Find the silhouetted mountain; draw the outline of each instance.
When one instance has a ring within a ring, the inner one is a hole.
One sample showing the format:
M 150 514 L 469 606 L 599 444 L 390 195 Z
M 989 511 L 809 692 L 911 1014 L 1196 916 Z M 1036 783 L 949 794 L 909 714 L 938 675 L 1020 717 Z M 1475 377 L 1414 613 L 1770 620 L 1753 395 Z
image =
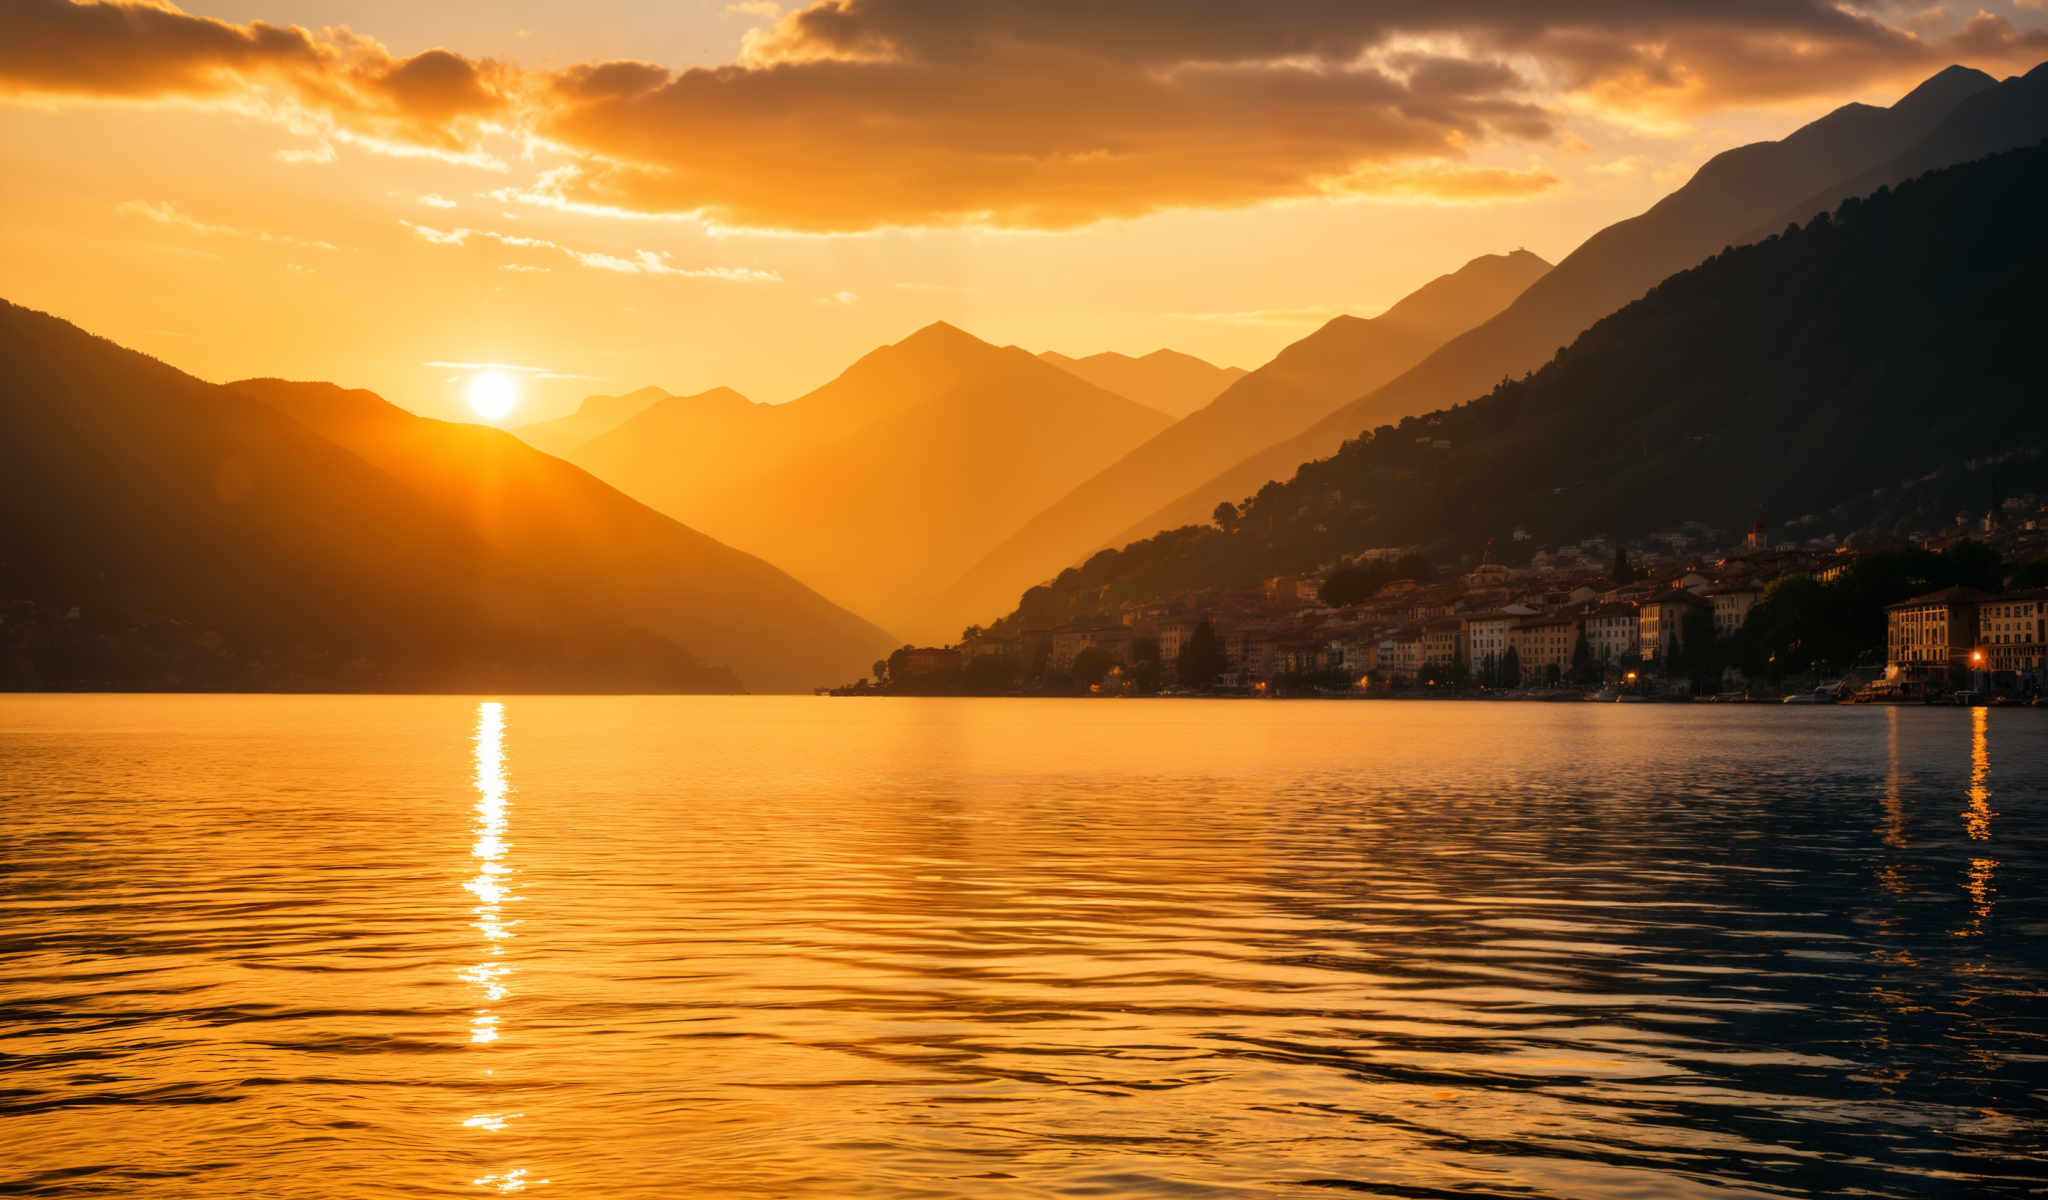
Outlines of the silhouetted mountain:
M 1014 532 L 947 591 L 947 612 L 964 618 L 983 613 L 1110 541 L 1130 524 L 1243 456 L 1248 447 L 1271 443 L 1299 431 L 1362 390 L 1397 374 L 1452 336 L 1498 312 L 1550 268 L 1526 249 L 1481 257 L 1417 290 L 1376 318 L 1339 316 L 1285 349 L 1270 362 L 1231 385 L 1211 403 L 1105 467 Z
M 0 305 L 0 576 L 7 613 L 0 668 L 10 686 L 294 690 L 734 690 L 743 681 L 691 653 L 744 665 L 755 688 L 828 682 L 858 669 L 891 640 L 760 563 L 675 524 L 497 430 L 428 421 L 331 385 L 210 385 L 40 313 Z M 638 587 L 696 612 L 643 624 L 618 595 Z M 780 629 L 756 615 L 763 609 L 784 614 Z
M 574 413 L 558 418 L 518 426 L 511 431 L 532 446 L 559 457 L 575 447 L 607 432 L 656 403 L 669 397 L 669 393 L 657 387 L 647 387 L 622 395 L 595 395 L 585 398 Z
M 543 567 L 555 585 L 571 588 L 584 602 L 725 662 L 754 691 L 794 691 L 860 673 L 895 639 L 753 556 L 738 552 L 633 500 L 574 466 L 539 452 L 494 427 L 420 419 L 367 391 L 341 389 L 330 384 L 255 380 L 230 385 L 231 390 L 259 398 L 383 470 L 425 506 L 453 512 L 488 539 L 497 555 Z M 706 396 L 746 403 L 738 394 L 722 389 Z
M 2039 472 L 2048 449 L 2048 406 L 2040 402 L 2048 358 L 2048 142 L 1883 190 L 1760 243 L 1723 251 L 1596 324 L 1537 373 L 1455 408 L 1376 429 L 1258 494 L 1230 531 L 1192 525 L 1098 556 L 1025 597 L 1023 617 L 1036 625 L 1126 599 L 1152 599 L 1191 587 L 1230 586 L 1321 564 L 1372 546 L 1424 545 L 1445 556 L 1471 552 L 1521 526 L 1540 544 L 1647 532 L 1695 519 L 1730 527 L 1759 512 L 1791 515 L 1817 532 L 1943 521 L 1957 493 L 1986 494 L 1990 470 Z
M 571 455 L 591 471 L 676 518 L 778 562 L 808 582 L 876 616 L 901 632 L 931 638 L 958 632 L 932 617 L 929 596 L 1030 513 L 1165 425 L 1165 416 L 1090 384 L 1015 347 L 998 348 L 941 322 L 865 356 L 831 382 L 783 406 L 661 403 Z
M 1740 242 L 1756 241 L 1780 229 L 1788 222 L 1803 223 L 1814 214 L 1831 210 L 1850 197 L 1865 195 L 1932 170 L 2032 144 L 2048 137 L 2048 62 L 2026 74 L 1986 87 L 1987 76 L 1965 67 L 1950 67 L 1926 83 L 1900 104 L 1920 96 L 1922 104 L 1935 104 L 1952 95 L 1962 96 L 1930 131 L 1901 153 L 1872 168 L 1806 198 L 1767 223 L 1750 231 Z
M 1595 234 L 1495 318 L 1453 339 L 1403 374 L 1336 410 L 1299 436 L 1270 447 L 1122 530 L 1125 539 L 1205 518 L 1219 500 L 1240 500 L 1270 480 L 1287 478 L 1300 463 L 1329 454 L 1357 430 L 1460 402 L 1540 365 L 1591 323 L 1641 294 L 1655 282 L 1730 244 L 1743 244 L 1789 220 L 1802 220 L 1825 208 L 1830 189 L 1855 185 L 1861 192 L 1915 173 L 2048 137 L 2048 127 L 2015 120 L 2004 132 L 2012 139 L 1990 146 L 1981 137 L 1945 147 L 1932 135 L 1964 102 L 1992 90 L 2012 90 L 2022 81 L 1996 82 L 1980 72 L 1952 67 L 1932 77 L 1888 109 L 1849 104 L 1775 142 L 1758 142 L 1722 153 L 1701 167 L 1688 183 L 1639 216 L 1612 225 Z M 1917 146 L 1923 152 L 1910 162 L 1904 155 Z
M 1215 366 L 1199 358 L 1163 348 L 1138 358 L 1111 351 L 1076 359 L 1054 351 L 1043 351 L 1038 357 L 1093 384 L 1177 419 L 1207 404 L 1228 385 L 1248 373 L 1244 368 Z

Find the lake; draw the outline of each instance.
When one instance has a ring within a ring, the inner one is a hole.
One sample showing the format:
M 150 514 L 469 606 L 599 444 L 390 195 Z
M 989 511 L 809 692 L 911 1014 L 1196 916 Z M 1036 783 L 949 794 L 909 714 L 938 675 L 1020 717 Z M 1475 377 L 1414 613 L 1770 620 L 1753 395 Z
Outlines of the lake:
M 974 1197 L 1127 1196 L 1650 1197 L 2023 1195 L 2048 1187 L 2048 711 L 1373 702 L 0 696 L 0 1195 L 202 1197 Z

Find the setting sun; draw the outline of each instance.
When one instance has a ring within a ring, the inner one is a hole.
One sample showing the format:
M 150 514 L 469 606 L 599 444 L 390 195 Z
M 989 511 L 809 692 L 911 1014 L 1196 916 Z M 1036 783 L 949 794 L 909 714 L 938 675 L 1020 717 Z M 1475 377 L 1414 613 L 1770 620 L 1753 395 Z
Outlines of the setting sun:
M 469 385 L 467 395 L 469 406 L 478 416 L 490 421 L 500 420 L 510 414 L 518 402 L 517 385 L 509 375 L 495 371 L 486 371 L 476 376 Z

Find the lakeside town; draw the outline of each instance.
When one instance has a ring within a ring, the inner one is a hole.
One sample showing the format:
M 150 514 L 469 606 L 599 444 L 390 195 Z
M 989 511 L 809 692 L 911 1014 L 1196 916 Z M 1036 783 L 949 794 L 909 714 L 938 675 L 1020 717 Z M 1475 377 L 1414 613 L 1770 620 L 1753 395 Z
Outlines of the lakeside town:
M 1107 605 L 1090 619 L 1027 627 L 1015 616 L 965 630 L 957 645 L 903 647 L 873 666 L 873 677 L 826 691 L 834 695 L 1156 695 L 1929 703 L 2040 703 L 2048 641 L 2048 504 L 2030 494 L 1957 516 L 1946 529 L 1889 543 L 1776 542 L 1762 520 L 1735 539 L 1697 522 L 1628 544 L 1603 538 L 1528 552 L 1516 566 L 1497 560 L 1493 548 L 1453 569 L 1436 568 L 1410 548 L 1371 549 L 1310 573 L 1268 579 L 1256 587 L 1194 591 L 1151 602 Z

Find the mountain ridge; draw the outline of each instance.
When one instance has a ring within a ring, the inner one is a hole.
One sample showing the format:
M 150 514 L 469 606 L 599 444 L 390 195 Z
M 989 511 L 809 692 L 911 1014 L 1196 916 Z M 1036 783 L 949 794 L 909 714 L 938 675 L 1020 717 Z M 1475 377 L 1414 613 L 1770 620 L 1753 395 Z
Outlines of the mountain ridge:
M 1207 404 L 1227 386 L 1250 372 L 1243 368 L 1218 366 L 1198 357 L 1164 347 L 1138 357 L 1111 351 L 1075 358 L 1049 349 L 1036 356 L 1093 384 L 1178 419 Z
M 1593 326 L 1538 371 L 1457 406 L 1369 431 L 1258 494 L 1229 529 L 1189 525 L 1104 553 L 1025 594 L 1008 623 L 1047 624 L 1127 600 L 1150 601 L 1195 588 L 1243 586 L 1274 574 L 1311 570 L 1366 548 L 1413 545 L 1452 560 L 1521 529 L 1538 545 L 1670 528 L 1690 519 L 1731 524 L 1761 511 L 1794 515 L 1783 524 L 1836 535 L 1876 529 L 1885 537 L 1945 524 L 1958 503 L 1995 491 L 2000 470 L 2037 472 L 2048 457 L 2048 411 L 2038 403 L 2038 381 L 2048 375 L 2048 187 L 2048 141 L 1885 187 L 1757 243 L 1727 249 L 1670 278 Z
M 570 455 L 577 464 L 675 518 L 784 566 L 799 578 L 908 635 L 937 636 L 946 624 L 929 610 L 929 594 L 959 573 L 995 534 L 1170 422 L 1163 414 L 1080 379 L 1016 346 L 997 347 L 947 322 L 935 322 L 861 356 L 824 385 L 782 405 L 757 405 L 724 418 L 660 427 L 677 410 L 665 401 Z M 877 562 L 911 566 L 879 571 Z
M 955 617 L 980 612 L 1106 543 L 1128 522 L 1223 465 L 1241 459 L 1246 444 L 1268 444 L 1306 426 L 1356 392 L 1355 382 L 1391 376 L 1444 340 L 1509 303 L 1550 268 L 1540 257 L 1520 248 L 1507 254 L 1482 255 L 1428 282 L 1375 318 L 1338 316 L 1287 347 L 1266 364 L 1228 386 L 1214 401 L 1124 455 L 1030 518 L 950 584 L 942 603 Z
M 1481 395 L 1499 381 L 1539 366 L 1580 332 L 1660 280 L 1770 223 L 1806 218 L 1819 209 L 1797 211 L 1808 198 L 1869 172 L 1925 138 L 1955 107 L 2004 83 L 1961 67 L 1937 72 L 1888 108 L 1847 104 L 1775 141 L 1750 143 L 1715 155 L 1681 186 L 1645 211 L 1597 231 L 1501 313 L 1446 343 L 1402 375 L 1359 395 L 1299 435 L 1261 451 L 1119 531 L 1125 540 L 1201 519 L 1221 500 L 1237 501 L 1273 479 L 1289 477 L 1298 464 L 1328 455 L 1357 431 Z

